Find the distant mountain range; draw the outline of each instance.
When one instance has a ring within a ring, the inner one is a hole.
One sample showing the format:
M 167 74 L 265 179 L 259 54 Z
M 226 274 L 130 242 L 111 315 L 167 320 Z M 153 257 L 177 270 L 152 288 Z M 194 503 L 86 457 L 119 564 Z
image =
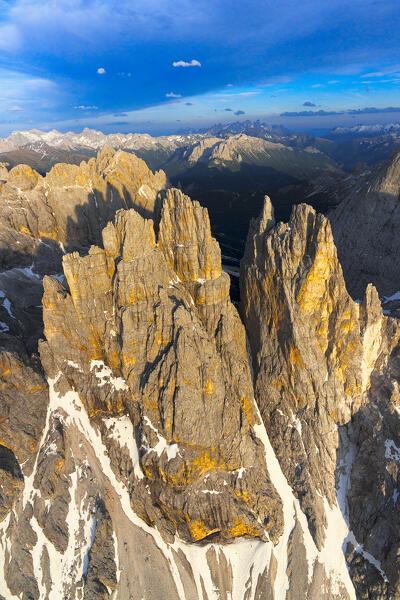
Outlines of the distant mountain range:
M 358 137 L 378 136 L 386 134 L 391 134 L 400 135 L 400 123 L 392 123 L 388 124 L 379 124 L 357 125 L 350 127 L 337 127 L 333 129 L 326 134 L 326 137 L 331 138 L 347 136 Z
M 400 125 L 376 125 L 334 129 L 323 138 L 301 133 L 294 133 L 281 126 L 272 126 L 260 121 L 245 120 L 216 125 L 207 131 L 156 137 L 147 134 L 123 133 L 107 134 L 86 127 L 81 133 L 33 130 L 13 132 L 9 137 L 0 139 L 0 162 L 7 163 L 9 168 L 21 163 L 29 165 L 43 175 L 59 162 L 77 164 L 95 155 L 106 146 L 132 153 L 143 159 L 152 171 L 164 170 L 172 185 L 180 188 L 209 209 L 214 231 L 230 266 L 234 266 L 242 254 L 249 221 L 259 213 L 266 193 L 273 197 L 277 220 L 288 220 L 292 205 L 304 201 L 311 204 L 318 210 L 325 212 L 338 204 L 358 182 L 359 175 L 390 156 L 400 145 Z M 232 297 L 238 297 L 235 278 Z
M 35 129 L 28 131 L 16 131 L 6 138 L 0 138 L 0 160 L 8 163 L 12 166 L 23 162 L 45 174 L 57 162 L 75 163 L 94 155 L 105 146 L 133 152 L 145 160 L 151 169 L 164 169 L 168 175 L 175 176 L 192 168 L 197 155 L 203 168 L 206 163 L 209 168 L 222 167 L 232 170 L 236 161 L 235 154 L 242 156 L 238 161 L 242 165 L 247 164 L 274 168 L 273 147 L 264 148 L 257 142 L 248 142 L 248 146 L 255 143 L 255 153 L 243 150 L 244 136 L 260 139 L 294 149 L 307 151 L 310 160 L 302 160 L 302 175 L 305 168 L 309 178 L 309 163 L 313 171 L 317 163 L 323 170 L 327 165 L 332 169 L 332 164 L 328 159 L 335 162 L 343 170 L 350 171 L 361 162 L 372 165 L 389 157 L 400 143 L 400 123 L 387 124 L 357 125 L 349 128 L 338 127 L 329 131 L 321 138 L 305 133 L 291 132 L 284 127 L 256 121 L 245 120 L 224 124 L 217 124 L 207 130 L 174 135 L 154 137 L 148 134 L 128 133 L 105 134 L 100 131 L 85 128 L 81 133 L 52 131 L 46 132 Z M 291 155 L 286 170 L 292 173 L 292 158 L 297 164 L 295 177 L 299 176 L 298 168 L 299 156 Z M 223 163 L 217 159 L 221 149 L 224 156 L 228 152 L 231 158 Z M 221 142 L 233 137 L 228 148 Z M 311 153 L 317 151 L 321 154 L 310 159 Z M 201 148 L 207 146 L 207 153 L 201 152 Z M 283 154 L 281 147 L 276 157 Z M 236 143 L 241 147 L 234 148 Z M 209 153 L 209 160 L 205 160 Z

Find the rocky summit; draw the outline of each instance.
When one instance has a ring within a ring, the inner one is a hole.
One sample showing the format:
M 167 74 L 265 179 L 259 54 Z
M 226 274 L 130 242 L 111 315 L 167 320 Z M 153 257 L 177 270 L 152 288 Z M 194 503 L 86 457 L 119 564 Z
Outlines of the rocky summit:
M 370 283 L 357 301 L 348 294 L 329 220 L 304 203 L 294 207 L 288 223 L 276 223 L 272 203 L 266 196 L 260 217 L 251 222 L 240 270 L 240 305 L 230 301 L 230 276 L 222 269 L 220 248 L 211 231 L 207 209 L 170 185 L 163 171 L 152 173 L 143 161 L 132 154 L 106 148 L 81 165 L 56 164 L 45 177 L 26 166 L 0 166 L 0 598 L 7 600 L 111 599 L 130 600 L 390 600 L 400 598 L 400 516 L 398 483 L 400 459 L 400 326 L 398 320 L 384 314 L 377 290 Z M 384 193 L 394 196 L 386 176 Z

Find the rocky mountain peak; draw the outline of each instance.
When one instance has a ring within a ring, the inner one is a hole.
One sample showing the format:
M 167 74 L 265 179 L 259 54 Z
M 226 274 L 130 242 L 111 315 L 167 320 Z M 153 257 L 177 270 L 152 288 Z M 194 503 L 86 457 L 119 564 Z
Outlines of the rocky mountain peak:
M 179 190 L 170 187 L 163 172 L 152 173 L 140 158 L 106 147 L 95 158 L 78 165 L 59 164 L 43 177 L 23 166 L 8 172 L 0 190 L 0 255 L 4 269 L 0 274 L 0 483 L 0 596 L 6 598 L 83 598 L 220 599 L 353 600 L 370 597 L 379 600 L 399 597 L 400 585 L 397 561 L 400 540 L 398 490 L 400 455 L 399 419 L 400 395 L 399 322 L 384 315 L 376 288 L 368 285 L 360 303 L 353 300 L 347 291 L 329 220 L 304 203 L 293 207 L 288 223 L 276 222 L 270 197 L 266 196 L 260 216 L 252 221 L 241 266 L 241 317 L 229 297 L 230 277 L 222 270 L 220 246 L 212 235 L 207 210 Z
M 101 429 L 107 420 L 129 418 L 137 430 L 143 475 L 126 484 L 132 489 L 131 501 L 146 522 L 154 524 L 167 539 L 177 531 L 184 540 L 197 541 L 212 535 L 222 540 L 238 536 L 277 537 L 281 523 L 279 498 L 269 480 L 263 454 L 252 433 L 252 427 L 258 420 L 253 398 L 251 377 L 247 361 L 244 330 L 227 293 L 220 299 L 221 279 L 229 284 L 229 278 L 221 272 L 220 255 L 216 254 L 206 211 L 176 190 L 168 190 L 162 206 L 157 243 L 152 222 L 133 210 L 118 212 L 114 224 L 109 223 L 103 232 L 103 248 L 93 246 L 85 258 L 73 253 L 64 257 L 63 266 L 68 288 L 51 278 L 45 278 L 43 305 L 46 342 L 41 345 L 41 357 L 48 375 L 65 394 L 76 389 L 88 414 Z M 260 495 L 270 497 L 260 521 L 258 507 Z M 153 513 L 156 496 L 159 514 Z
M 276 453 L 280 456 L 285 474 L 292 486 L 308 519 L 309 527 L 318 547 L 322 547 L 327 523 L 327 513 L 323 506 L 321 491 L 331 505 L 335 495 L 334 467 L 338 436 L 336 426 L 348 423 L 361 406 L 370 383 L 371 372 L 387 360 L 391 350 L 398 337 L 399 329 L 389 343 L 385 336 L 385 320 L 375 288 L 369 285 L 362 305 L 355 303 L 348 294 L 338 259 L 329 221 L 305 204 L 294 206 L 288 224 L 279 223 L 271 229 L 270 200 L 266 199 L 262 216 L 250 231 L 246 254 L 241 266 L 241 310 L 252 348 L 255 382 L 256 399 Z

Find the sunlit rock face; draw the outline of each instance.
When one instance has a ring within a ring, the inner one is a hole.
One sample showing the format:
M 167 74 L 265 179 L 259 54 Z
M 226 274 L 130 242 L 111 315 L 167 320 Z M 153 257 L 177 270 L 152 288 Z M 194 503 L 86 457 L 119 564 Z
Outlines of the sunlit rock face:
M 57 242 L 67 249 L 82 246 L 87 246 L 100 241 L 102 229 L 114 216 L 118 209 L 135 207 L 137 211 L 147 216 L 152 215 L 158 192 L 166 188 L 167 184 L 165 174 L 161 171 L 153 174 L 142 160 L 131 154 L 104 148 L 98 155 L 87 162 L 82 162 L 80 166 L 68 164 L 56 164 L 44 178 L 27 165 L 19 165 L 7 172 L 5 180 L 0 189 L 0 203 L 2 218 L 0 237 L 0 250 L 3 255 L 2 241 L 10 230 L 28 237 L 19 239 L 20 245 L 35 248 L 39 242 Z M 10 267 L 10 256 L 6 255 L 5 260 Z M 15 251 L 23 249 L 15 247 Z M 14 257 L 15 263 L 18 257 Z
M 294 207 L 288 224 L 275 224 L 270 199 L 266 198 L 263 213 L 251 226 L 241 267 L 241 309 L 252 349 L 256 399 L 269 436 L 282 468 L 307 518 L 309 529 L 318 548 L 322 549 L 329 542 L 330 522 L 337 492 L 342 502 L 341 508 L 356 533 L 357 540 L 377 549 L 374 555 L 384 560 L 386 553 L 379 545 L 377 531 L 372 537 L 359 510 L 359 497 L 366 493 L 369 499 L 368 511 L 381 524 L 375 528 L 380 530 L 393 512 L 381 518 L 375 504 L 381 504 L 384 498 L 393 505 L 393 482 L 383 495 L 376 480 L 372 482 L 371 453 L 374 457 L 375 474 L 384 480 L 388 462 L 381 459 L 386 445 L 381 432 L 372 434 L 372 414 L 376 414 L 376 398 L 387 387 L 386 401 L 380 399 L 391 416 L 377 428 L 395 427 L 398 422 L 396 382 L 389 368 L 398 352 L 400 330 L 397 320 L 384 317 L 377 293 L 373 286 L 368 286 L 361 304 L 354 302 L 347 292 L 328 220 L 305 204 Z M 370 578 L 378 580 L 376 597 L 386 597 L 387 589 L 385 578 L 372 562 Z M 385 545 L 386 551 L 397 552 L 398 543 L 392 534 Z M 357 550 L 351 559 L 363 565 L 368 562 Z M 347 484 L 351 489 L 348 507 L 343 487 L 352 472 Z M 367 427 L 376 443 L 364 454 L 368 445 Z M 360 570 L 355 566 L 354 571 L 361 580 Z M 364 449 L 356 448 L 363 439 Z M 397 466 L 394 475 L 397 480 Z
M 144 475 L 134 485 L 133 501 L 146 523 L 155 523 L 168 539 L 177 531 L 186 541 L 197 541 L 212 535 L 220 540 L 239 536 L 264 537 L 268 531 L 275 540 L 279 534 L 281 522 L 279 498 L 269 481 L 262 450 L 251 435 L 252 425 L 258 421 L 253 399 L 251 378 L 247 358 L 244 328 L 229 298 L 229 277 L 221 272 L 219 249 L 211 237 L 207 213 L 179 192 L 170 190 L 163 206 L 159 225 L 160 243 L 156 242 L 152 220 L 145 219 L 135 211 L 121 211 L 103 231 L 103 248 L 93 247 L 83 259 L 74 253 L 63 258 L 68 290 L 55 279 L 46 278 L 43 302 L 46 343 L 41 346 L 41 355 L 48 375 L 53 378 L 67 369 L 68 387 L 77 390 L 89 416 L 95 420 L 128 415 L 137 433 L 142 454 L 141 465 Z M 260 498 L 268 499 L 259 511 Z
M 78 165 L 56 164 L 44 178 L 27 165 L 18 165 L 9 171 L 1 166 L 0 184 L 0 298 L 7 298 L 0 311 L 0 330 L 6 330 L 23 341 L 29 353 L 36 352 L 38 339 L 42 334 L 41 300 L 43 293 L 42 279 L 45 274 L 54 274 L 62 278 L 62 255 L 75 249 L 85 253 L 91 245 L 101 243 L 101 232 L 108 222 L 113 221 L 117 210 L 133 208 L 145 216 L 151 216 L 168 183 L 163 172 L 152 173 L 144 162 L 132 154 L 105 148 L 96 157 Z
M 8 172 L 0 190 L 0 208 L 10 240 L 41 245 L 42 210 L 47 210 L 60 254 L 37 272 L 34 264 L 18 262 L 0 274 L 0 412 L 0 599 L 50 599 L 144 598 L 148 600 L 316 600 L 395 599 L 400 594 L 397 557 L 399 553 L 398 470 L 400 461 L 399 416 L 399 328 L 397 320 L 384 317 L 375 288 L 369 286 L 361 303 L 354 302 L 347 292 L 328 220 L 305 205 L 295 206 L 288 224 L 275 223 L 271 202 L 266 198 L 262 215 L 251 224 L 241 270 L 241 319 L 229 296 L 230 278 L 221 268 L 221 249 L 211 233 L 207 210 L 174 188 L 169 190 L 163 173 L 152 174 L 141 160 L 125 153 L 106 150 L 80 167 L 57 165 L 45 179 L 23 166 Z M 38 355 L 25 340 L 39 337 L 41 277 L 45 272 L 58 276 L 44 276 L 43 314 L 44 330 Z M 27 247 L 25 261 L 37 255 Z M 35 313 L 35 334 L 28 328 Z M 54 263 L 62 257 L 62 272 Z

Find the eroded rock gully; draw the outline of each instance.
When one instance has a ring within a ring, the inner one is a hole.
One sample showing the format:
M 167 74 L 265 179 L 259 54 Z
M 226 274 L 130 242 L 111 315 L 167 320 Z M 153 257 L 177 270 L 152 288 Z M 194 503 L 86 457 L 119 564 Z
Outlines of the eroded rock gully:
M 398 561 L 399 548 L 398 467 L 400 459 L 398 321 L 384 316 L 374 287 L 369 286 L 361 303 L 354 302 L 347 292 L 328 220 L 305 205 L 295 206 L 288 224 L 276 224 L 268 197 L 260 218 L 251 224 L 241 271 L 241 318 L 229 298 L 229 276 L 221 268 L 220 248 L 211 234 L 207 211 L 177 190 L 168 188 L 162 172 L 154 175 L 134 156 L 106 150 L 95 159 L 72 169 L 63 185 L 65 166 L 55 167 L 45 180 L 21 167 L 9 173 L 0 193 L 8 237 L 36 248 L 41 239 L 42 204 L 53 207 L 54 242 L 81 248 L 63 255 L 62 274 L 52 267 L 29 272 L 19 261 L 6 276 L 14 281 L 43 274 L 56 273 L 44 278 L 43 312 L 44 332 L 37 355 L 29 352 L 22 332 L 23 318 L 4 292 L 3 308 L 11 310 L 1 337 L 0 508 L 0 596 L 7 598 L 121 598 L 209 600 L 399 598 Z M 66 220 L 57 211 L 72 215 L 82 203 L 90 207 L 84 227 L 75 225 L 69 239 L 63 238 Z M 4 208 L 10 198 L 31 216 Z M 10 329 L 12 318 L 22 324 Z

